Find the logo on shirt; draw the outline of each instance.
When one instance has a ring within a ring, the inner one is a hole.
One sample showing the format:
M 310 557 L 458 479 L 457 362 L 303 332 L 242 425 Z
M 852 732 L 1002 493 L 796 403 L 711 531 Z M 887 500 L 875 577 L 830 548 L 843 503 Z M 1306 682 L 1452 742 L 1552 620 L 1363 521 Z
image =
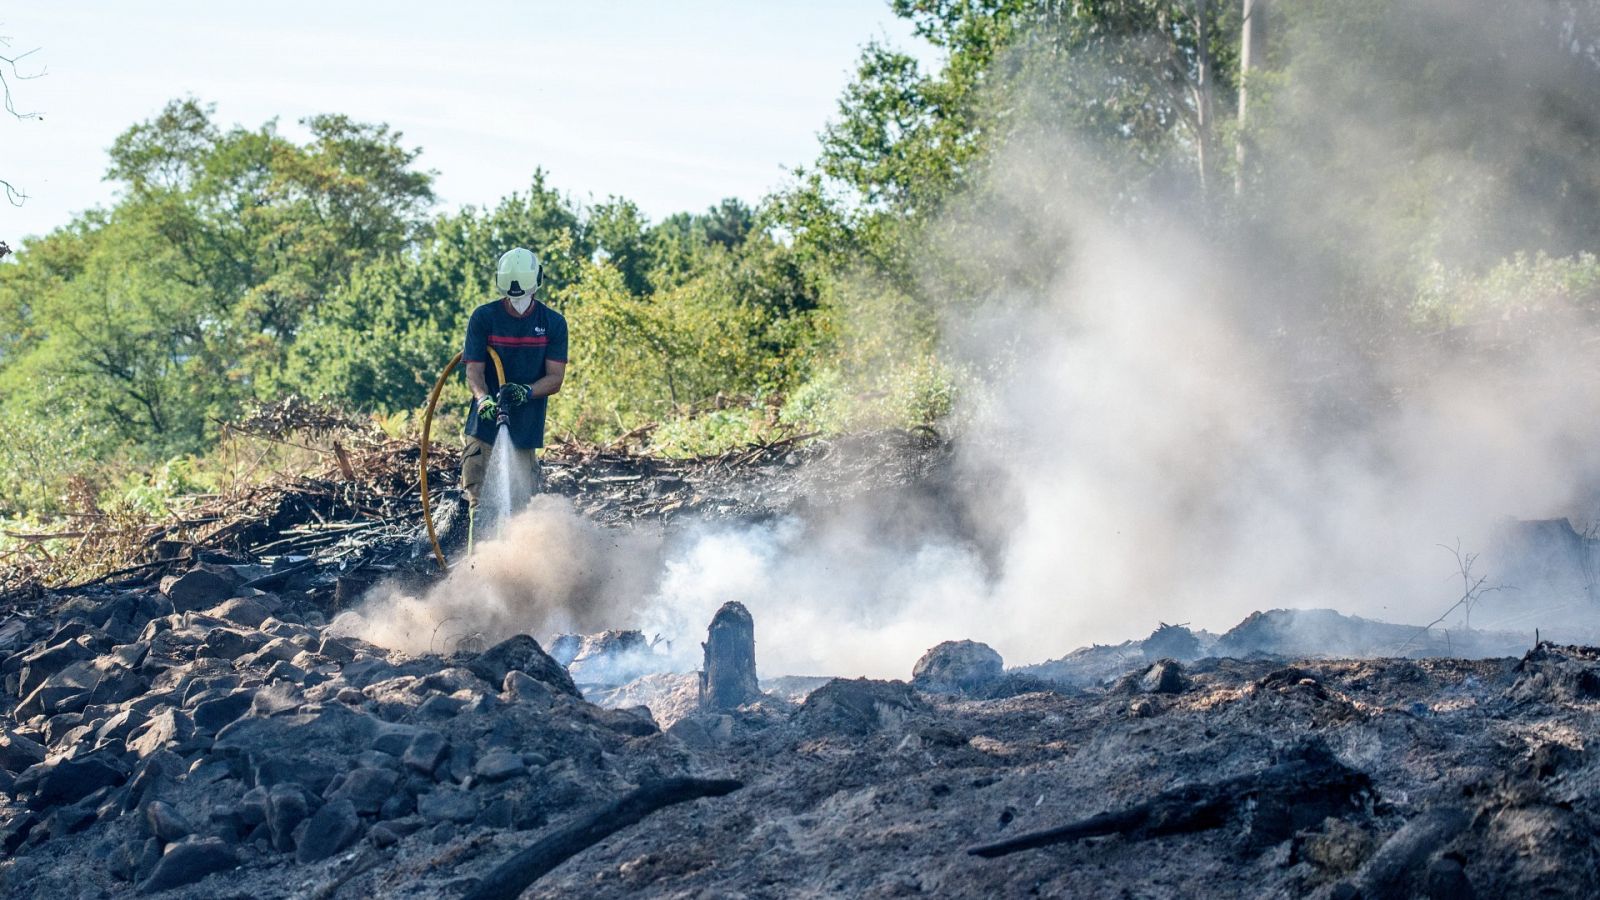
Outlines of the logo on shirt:
M 543 335 L 546 333 L 546 329 L 543 327 L 535 326 L 534 331 L 534 335 Z

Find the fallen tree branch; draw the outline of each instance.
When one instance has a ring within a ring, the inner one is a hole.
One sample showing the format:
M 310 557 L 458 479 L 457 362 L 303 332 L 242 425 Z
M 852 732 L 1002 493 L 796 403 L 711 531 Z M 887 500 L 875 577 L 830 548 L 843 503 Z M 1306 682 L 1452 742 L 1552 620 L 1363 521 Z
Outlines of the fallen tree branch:
M 163 559 L 118 569 L 104 574 L 96 578 L 78 584 L 56 589 L 64 592 L 80 590 L 89 587 L 99 585 L 118 577 L 174 563 L 173 559 Z
M 566 860 L 662 808 L 695 799 L 725 795 L 743 786 L 736 780 L 677 778 L 643 785 L 608 806 L 580 818 L 557 830 L 499 865 L 485 879 L 466 895 L 465 900 L 515 900 L 535 881 Z
M 305 571 L 314 569 L 318 561 L 314 559 L 308 559 L 245 582 L 241 585 L 241 589 L 263 589 L 273 586 Z
M 6 531 L 0 533 L 9 538 L 17 540 L 32 542 L 39 542 L 49 540 L 80 538 L 85 537 L 88 532 L 76 531 L 49 533 L 23 533 Z
M 1301 748 L 1297 756 L 1257 772 L 1213 783 L 1187 786 L 1164 792 L 1146 802 L 1120 811 L 1103 813 L 1057 827 L 1023 834 L 1010 839 L 967 849 L 969 854 L 993 859 L 1016 852 L 1089 838 L 1120 834 L 1139 839 L 1218 828 L 1248 803 L 1276 802 L 1307 813 L 1347 805 L 1370 787 L 1367 775 L 1344 766 L 1324 748 L 1313 746 Z

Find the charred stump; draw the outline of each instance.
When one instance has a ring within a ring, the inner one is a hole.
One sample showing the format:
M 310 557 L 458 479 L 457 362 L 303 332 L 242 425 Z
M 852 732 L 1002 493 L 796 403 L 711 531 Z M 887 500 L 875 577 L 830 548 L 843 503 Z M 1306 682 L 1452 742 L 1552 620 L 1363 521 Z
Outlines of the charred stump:
M 702 710 L 715 711 L 732 710 L 760 696 L 755 664 L 754 620 L 744 605 L 737 602 L 724 603 L 714 616 L 708 630 L 708 640 L 703 644 L 704 654 L 703 668 L 700 673 L 699 706 Z

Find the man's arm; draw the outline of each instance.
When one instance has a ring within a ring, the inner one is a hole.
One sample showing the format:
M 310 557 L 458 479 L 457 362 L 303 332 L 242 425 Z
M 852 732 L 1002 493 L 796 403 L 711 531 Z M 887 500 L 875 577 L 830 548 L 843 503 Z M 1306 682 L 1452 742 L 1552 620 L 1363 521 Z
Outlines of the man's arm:
M 552 314 L 549 323 L 548 345 L 545 358 L 544 375 L 534 384 L 530 386 L 532 397 L 547 397 L 558 392 L 562 384 L 568 360 L 568 333 L 565 319 L 557 314 Z
M 472 314 L 469 319 L 462 356 L 465 366 L 467 381 L 475 401 L 481 401 L 489 396 L 485 371 L 489 348 L 488 344 L 489 330 L 488 319 L 479 309 Z
M 531 398 L 547 397 L 558 393 L 563 382 L 566 365 L 566 361 L 545 360 L 545 375 L 529 386 Z M 480 364 L 480 374 L 482 368 Z
M 480 361 L 466 363 L 466 379 L 475 400 L 481 400 L 489 395 L 485 372 L 485 363 Z

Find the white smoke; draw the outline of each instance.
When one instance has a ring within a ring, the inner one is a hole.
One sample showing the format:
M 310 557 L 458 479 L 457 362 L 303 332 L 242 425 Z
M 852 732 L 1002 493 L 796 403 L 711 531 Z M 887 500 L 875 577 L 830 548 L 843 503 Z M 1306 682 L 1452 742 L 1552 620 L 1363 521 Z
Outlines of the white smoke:
M 421 590 L 401 582 L 384 582 L 370 591 L 356 608 L 340 614 L 330 625 L 334 632 L 353 635 L 382 646 L 410 653 L 449 653 L 462 648 L 492 644 L 518 633 L 531 633 L 543 639 L 559 633 L 604 630 L 614 621 L 630 617 L 640 598 L 649 594 L 658 565 L 659 537 L 651 533 L 605 529 L 577 515 L 566 501 L 552 496 L 535 496 L 526 509 L 508 521 L 496 539 L 480 542 L 471 557 L 457 564 L 443 580 Z
M 1327 607 L 1395 622 L 1428 623 L 1459 596 L 1459 575 L 1440 543 L 1486 551 L 1505 518 L 1561 515 L 1585 507 L 1600 479 L 1600 396 L 1582 340 L 1550 335 L 1499 357 L 1463 341 L 1395 341 L 1372 347 L 1318 295 L 1327 260 L 1265 258 L 1271 247 L 1218 243 L 1204 218 L 1154 208 L 1142 215 L 1112 214 L 1096 187 L 1095 152 L 1072 134 L 1020 133 L 949 230 L 957 252 L 1016 261 L 1028 274 L 996 281 L 1037 287 L 983 298 L 945 327 L 949 355 L 987 373 L 963 395 L 957 481 L 939 501 L 962 509 L 961 525 L 923 505 L 890 510 L 862 504 L 759 524 L 701 523 L 664 537 L 596 528 L 552 498 L 540 498 L 474 565 L 418 597 L 387 587 L 341 625 L 385 646 L 436 651 L 438 630 L 487 636 L 635 627 L 670 640 L 678 668 L 694 669 L 705 627 L 720 603 L 737 599 L 754 614 L 761 673 L 907 676 L 920 653 L 944 639 L 987 641 L 1013 665 L 1059 656 L 1082 644 L 1140 637 L 1165 620 L 1221 631 L 1258 608 Z M 1393 220 L 1405 212 L 1380 171 L 1349 184 L 1319 168 L 1329 155 L 1261 187 L 1262 228 L 1295 246 L 1339 236 L 1351 257 L 1392 255 Z M 1320 124 L 1314 136 L 1356 159 L 1393 160 L 1411 123 L 1302 94 L 1285 96 L 1286 112 Z M 1557 628 L 1578 623 L 1590 607 L 1573 599 L 1504 591 L 1474 614 L 1473 625 Z M 1491 107 L 1522 111 L 1567 68 L 1527 66 L 1508 88 L 1437 110 L 1439 134 L 1463 133 Z M 1541 209 L 1517 210 L 1515 195 L 1488 204 L 1494 223 L 1459 214 L 1482 199 L 1479 193 L 1435 206 L 1452 212 L 1440 230 L 1458 252 L 1478 232 L 1504 239 L 1508 220 L 1543 221 Z M 1427 166 L 1488 178 L 1466 152 L 1435 147 Z M 1469 14 L 1450 13 L 1464 47 L 1476 46 Z M 1042 284 L 1033 272 L 1041 256 L 1053 261 Z
M 868 520 L 835 519 L 819 525 L 791 517 L 762 525 L 700 525 L 677 550 L 666 559 L 659 589 L 642 610 L 645 630 L 678 636 L 681 665 L 697 666 L 698 639 L 718 607 L 726 601 L 743 601 L 756 622 L 758 667 L 765 674 L 856 674 L 907 677 L 912 662 L 928 648 L 949 637 L 954 624 L 984 633 L 971 614 L 988 592 L 975 552 L 952 538 L 909 548 L 881 543 L 867 530 Z
M 1540 517 L 1571 508 L 1600 474 L 1600 464 L 1586 437 L 1600 404 L 1589 384 L 1566 377 L 1573 357 L 1564 348 L 1543 345 L 1532 358 L 1483 369 L 1438 357 L 1378 360 L 1389 395 L 1362 409 L 1363 421 L 1333 425 L 1313 403 L 1307 376 L 1340 382 L 1348 376 L 1266 348 L 1257 321 L 1260 299 L 1227 288 L 1246 282 L 1227 256 L 1211 252 L 1183 230 L 1147 228 L 1134 234 L 1079 208 L 1072 217 L 1076 263 L 1042 303 L 992 315 L 1023 338 L 1019 364 L 978 406 L 964 453 L 982 471 L 1001 471 L 1013 486 L 1015 522 L 985 608 L 1001 615 L 984 617 L 1007 659 L 1040 659 L 1083 643 L 1137 638 L 1162 620 L 1224 630 L 1255 609 L 1323 606 L 1390 621 L 1426 623 L 1453 601 L 1453 561 L 1437 549 L 1441 542 L 1485 550 L 1508 516 Z M 1520 609 L 1549 600 L 1522 596 Z

